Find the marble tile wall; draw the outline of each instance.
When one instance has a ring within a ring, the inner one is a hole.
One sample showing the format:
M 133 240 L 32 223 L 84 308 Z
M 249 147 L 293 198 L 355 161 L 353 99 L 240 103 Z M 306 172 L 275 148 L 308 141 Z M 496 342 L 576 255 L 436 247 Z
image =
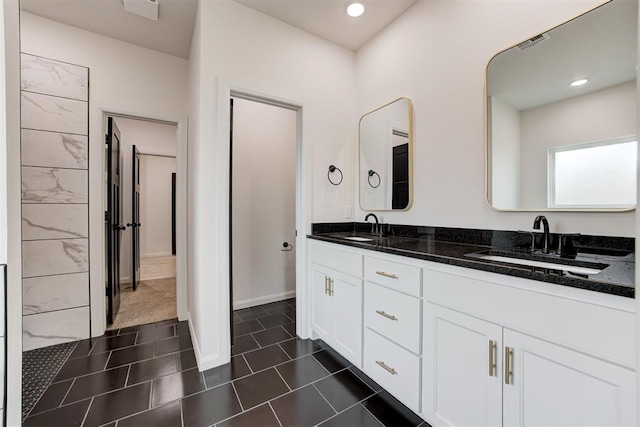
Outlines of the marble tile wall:
M 89 157 L 88 118 L 89 68 L 22 53 L 21 58 L 21 129 L 23 290 L 23 349 L 28 350 L 89 337 L 90 332 L 88 226 L 88 161 Z

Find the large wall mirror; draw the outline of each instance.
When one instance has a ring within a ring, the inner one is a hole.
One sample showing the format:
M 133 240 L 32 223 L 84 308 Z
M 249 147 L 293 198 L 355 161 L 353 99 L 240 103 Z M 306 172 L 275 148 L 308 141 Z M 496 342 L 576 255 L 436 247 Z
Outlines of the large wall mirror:
M 359 128 L 359 187 L 360 205 L 363 210 L 373 211 L 390 210 L 406 210 L 410 208 L 412 201 L 412 138 L 413 110 L 411 100 L 407 98 L 400 98 L 361 117 Z
M 525 41 L 498 54 L 490 61 L 486 72 L 487 108 L 487 180 L 488 201 L 494 208 L 502 210 L 585 210 L 609 211 L 634 209 L 636 204 L 637 147 L 636 128 L 636 74 L 638 2 L 634 0 L 613 0 L 570 21 Z

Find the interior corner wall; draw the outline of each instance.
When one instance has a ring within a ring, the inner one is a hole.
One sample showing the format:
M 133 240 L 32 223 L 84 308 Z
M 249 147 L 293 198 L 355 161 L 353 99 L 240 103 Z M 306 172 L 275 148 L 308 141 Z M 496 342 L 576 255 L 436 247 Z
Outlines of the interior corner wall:
M 172 121 L 184 119 L 187 115 L 188 60 L 143 48 L 53 21 L 23 11 L 20 16 L 21 51 L 28 53 L 90 68 L 89 136 L 89 194 L 97 196 L 90 197 L 89 210 L 89 263 L 91 290 L 90 298 L 91 312 L 91 336 L 103 335 L 105 328 L 104 301 L 104 208 L 101 196 L 104 191 L 104 174 L 103 156 L 105 128 L 104 111 L 122 110 L 141 117 L 162 117 Z
M 407 96 L 413 100 L 415 113 L 414 130 L 414 178 L 416 182 L 413 207 L 407 212 L 387 212 L 383 214 L 385 222 L 406 224 L 512 230 L 525 229 L 531 226 L 535 213 L 523 212 L 498 212 L 486 203 L 485 164 L 485 69 L 490 59 L 498 52 L 577 16 L 604 2 L 600 0 L 552 1 L 525 0 L 514 2 L 474 2 L 454 0 L 450 1 L 419 1 L 356 53 L 357 112 L 359 116 L 400 96 Z M 553 232 L 579 232 L 585 234 L 623 236 L 635 236 L 634 212 L 595 213 L 547 212 Z M 358 209 L 355 217 L 360 218 L 365 212 Z
M 0 239 L 6 247 L 6 258 L 1 261 L 7 263 L 6 301 L 12 301 L 6 307 L 6 394 L 5 421 L 8 426 L 21 425 L 22 395 L 22 267 L 21 244 L 21 199 L 20 146 L 14 142 L 20 139 L 20 71 L 19 4 L 18 0 L 4 0 L 2 4 L 0 28 L 2 28 L 2 58 L 4 73 L 3 87 L 0 91 L 5 97 L 2 110 L 3 119 L 0 119 L 5 125 L 4 133 L 0 138 L 6 140 L 0 146 L 6 147 L 6 175 L 6 207 L 6 229 L 1 230 L 5 238 Z
M 505 103 L 495 96 L 490 98 L 490 107 L 491 137 L 492 143 L 490 152 L 491 152 L 492 177 L 491 182 L 492 201 L 495 206 L 502 209 L 516 209 L 520 208 L 521 180 L 521 159 L 520 112 Z
M 221 79 L 228 79 L 238 86 L 260 93 L 302 103 L 302 139 L 307 151 L 301 155 L 312 160 L 312 165 L 304 165 L 302 173 L 311 173 L 313 201 L 311 220 L 315 222 L 344 220 L 345 207 L 354 204 L 354 173 L 356 137 L 354 53 L 255 11 L 231 0 L 200 2 L 191 52 L 189 179 L 190 192 L 189 237 L 190 268 L 189 301 L 191 327 L 196 337 L 194 347 L 199 354 L 199 369 L 229 361 L 228 334 L 223 333 L 229 321 L 228 258 L 228 198 L 228 175 L 228 136 L 217 134 L 217 96 Z M 327 181 L 327 171 L 330 164 L 340 167 L 344 174 L 344 182 L 337 188 Z M 299 236 L 310 231 L 310 224 L 305 224 L 307 230 L 298 230 Z M 303 197 L 310 197 L 305 189 Z

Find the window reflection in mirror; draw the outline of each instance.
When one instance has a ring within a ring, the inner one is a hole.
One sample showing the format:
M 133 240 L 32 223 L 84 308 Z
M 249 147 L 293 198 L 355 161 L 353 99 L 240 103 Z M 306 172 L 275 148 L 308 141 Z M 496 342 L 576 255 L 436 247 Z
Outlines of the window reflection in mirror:
M 359 134 L 359 179 L 360 205 L 363 210 L 373 211 L 388 210 L 405 210 L 410 208 L 412 184 L 411 180 L 412 122 L 413 113 L 411 101 L 406 98 L 401 98 L 362 116 L 360 121 Z
M 503 210 L 544 210 L 549 209 L 622 210 L 635 208 L 636 180 L 635 166 L 626 176 L 612 176 L 613 171 L 606 168 L 604 158 L 599 164 L 586 165 L 591 153 L 621 149 L 610 142 L 636 137 L 636 57 L 638 2 L 634 0 L 613 0 L 564 24 L 536 36 L 496 55 L 487 66 L 487 181 L 488 199 L 492 207 Z M 573 179 L 558 178 L 558 174 L 568 171 L 567 165 L 572 165 Z M 617 187 L 603 199 L 602 184 Z M 587 174 L 592 178 L 597 174 L 608 174 L 601 180 L 586 179 Z M 571 84 L 579 80 L 587 80 L 582 85 Z M 559 172 L 555 160 L 563 162 Z M 567 147 L 581 147 L 585 150 L 572 150 Z M 586 174 L 578 180 L 579 173 Z

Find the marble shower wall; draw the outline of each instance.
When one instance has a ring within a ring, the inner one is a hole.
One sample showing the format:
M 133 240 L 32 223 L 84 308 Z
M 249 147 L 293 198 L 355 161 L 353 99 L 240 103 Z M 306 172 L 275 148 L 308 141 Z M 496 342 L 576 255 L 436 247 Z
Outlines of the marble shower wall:
M 23 292 L 23 351 L 90 337 L 89 281 L 88 158 L 88 104 L 89 72 L 88 68 L 22 53 L 21 58 L 21 129 Z

